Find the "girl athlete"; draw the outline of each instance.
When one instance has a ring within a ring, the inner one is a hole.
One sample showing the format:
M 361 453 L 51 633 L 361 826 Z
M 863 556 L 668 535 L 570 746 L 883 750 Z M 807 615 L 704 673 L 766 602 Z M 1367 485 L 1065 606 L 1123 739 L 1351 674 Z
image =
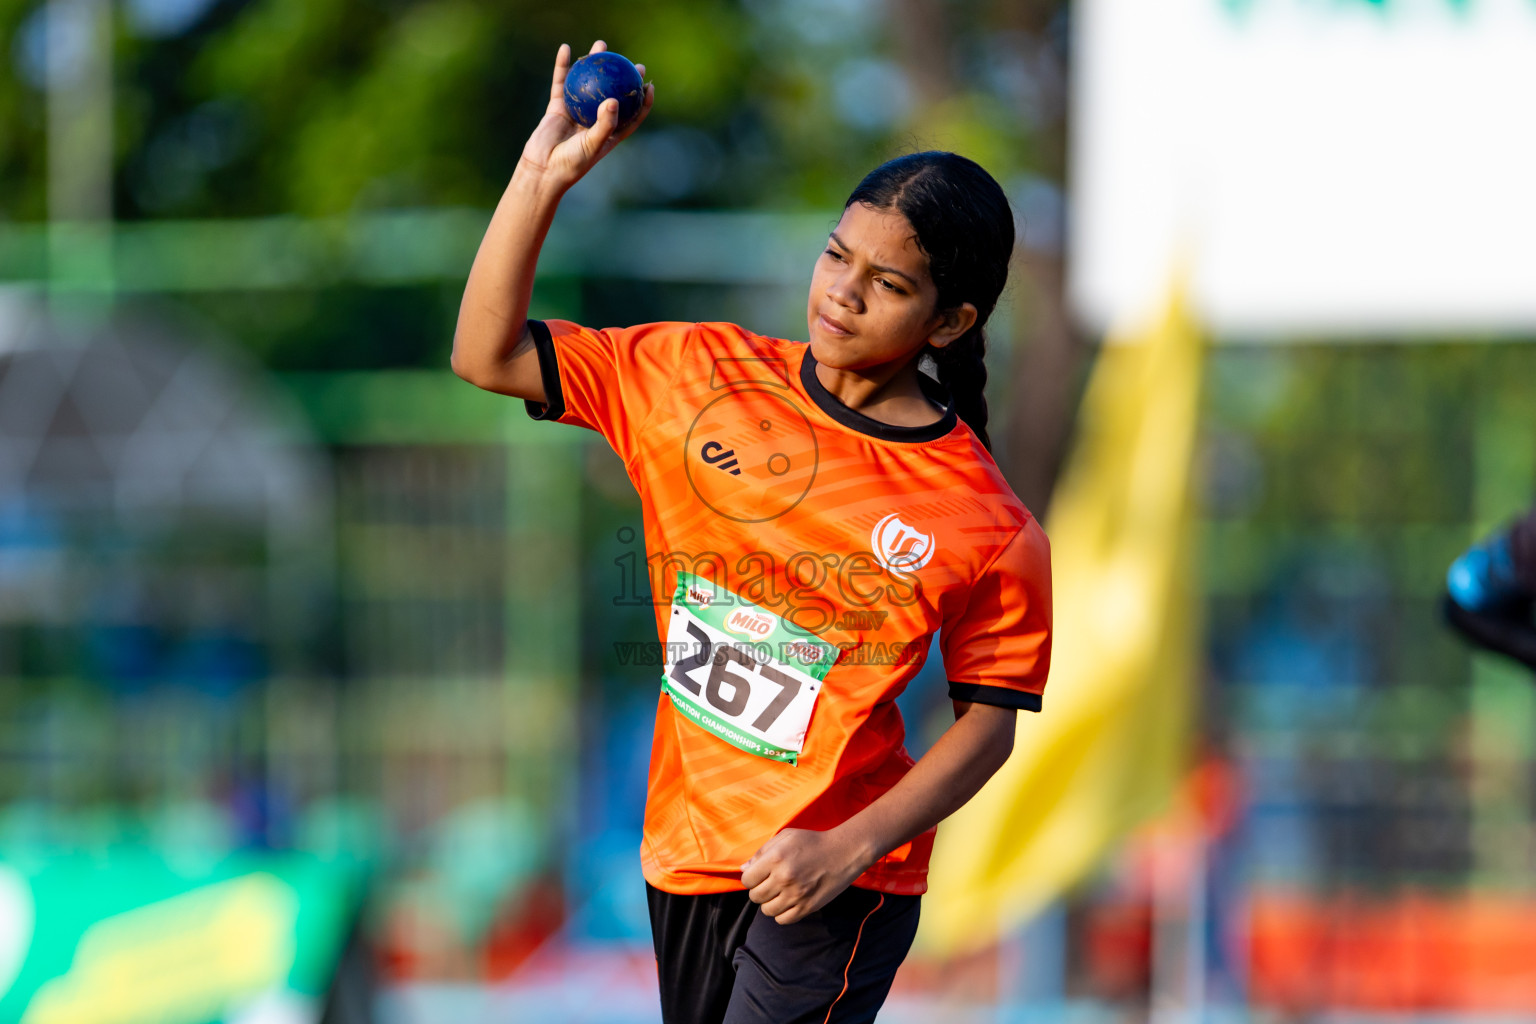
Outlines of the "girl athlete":
M 909 154 L 876 168 L 853 192 L 811 275 L 807 345 L 757 335 L 730 323 L 662 323 L 608 330 L 527 318 L 537 257 L 561 196 L 645 118 L 655 94 L 648 85 L 640 117 L 617 132 L 617 100 L 606 101 L 589 130 L 569 120 L 561 97 L 571 51 L 560 46 L 547 110 L 528 142 L 475 258 L 461 307 L 451 361 L 456 374 L 484 389 L 525 399 L 531 416 L 597 429 L 621 457 L 640 495 L 658 630 L 665 652 L 642 844 L 664 1019 L 669 1024 L 872 1021 L 913 938 L 936 824 L 966 802 L 1010 755 L 1017 709 L 1039 710 L 1050 651 L 1050 562 L 1045 535 L 1005 482 L 987 450 L 983 327 L 1003 287 L 1013 243 L 1012 214 L 998 184 L 975 163 L 950 153 Z M 919 762 L 907 756 L 896 698 L 919 669 L 937 632 L 957 719 Z M 918 369 L 929 356 L 938 379 Z

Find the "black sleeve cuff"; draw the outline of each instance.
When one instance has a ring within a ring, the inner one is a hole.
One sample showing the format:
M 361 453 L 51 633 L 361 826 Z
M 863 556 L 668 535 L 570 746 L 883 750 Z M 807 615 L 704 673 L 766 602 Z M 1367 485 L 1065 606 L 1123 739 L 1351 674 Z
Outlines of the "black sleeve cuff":
M 558 364 L 551 334 L 543 321 L 529 319 L 526 324 L 533 337 L 540 368 L 541 379 L 547 402 L 541 403 L 525 400 L 525 407 L 528 414 L 533 420 L 557 420 L 566 412 L 561 388 Z
M 1514 659 L 1532 670 L 1536 670 L 1536 621 L 1533 621 L 1531 605 L 1526 603 L 1503 612 L 1472 612 L 1462 607 L 1446 593 L 1441 593 L 1441 611 L 1446 621 L 1466 639 L 1477 646 Z
M 970 703 L 977 703 L 1019 710 L 1038 712 L 1043 708 L 1041 695 L 1002 687 L 974 684 L 959 683 L 951 681 L 949 685 L 949 695 L 952 700 Z

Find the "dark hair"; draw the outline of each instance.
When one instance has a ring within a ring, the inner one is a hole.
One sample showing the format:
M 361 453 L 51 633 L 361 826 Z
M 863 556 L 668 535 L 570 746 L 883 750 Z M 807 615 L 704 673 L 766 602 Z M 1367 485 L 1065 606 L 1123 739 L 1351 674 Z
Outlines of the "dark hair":
M 949 390 L 958 413 L 990 451 L 984 390 L 987 378 L 984 328 L 1005 284 L 1014 243 L 1014 219 L 1008 200 L 998 183 L 977 163 L 951 152 L 929 151 L 899 156 L 870 171 L 849 196 L 844 209 L 858 201 L 876 210 L 895 210 L 905 216 L 914 229 L 919 249 L 928 257 L 930 274 L 938 291 L 937 310 L 948 310 L 970 301 L 978 311 L 977 321 L 967 332 L 943 348 L 925 347 L 925 354 L 933 358 L 939 379 Z

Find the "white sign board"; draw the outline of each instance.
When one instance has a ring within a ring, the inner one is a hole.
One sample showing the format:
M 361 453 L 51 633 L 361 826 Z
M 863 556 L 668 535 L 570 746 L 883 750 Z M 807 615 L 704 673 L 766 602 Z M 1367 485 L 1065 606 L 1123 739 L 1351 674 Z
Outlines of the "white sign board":
M 1185 267 L 1196 306 L 1218 332 L 1262 334 L 1424 333 L 1471 330 L 1527 333 L 1536 328 L 1536 0 L 1082 0 L 1076 8 L 1069 288 L 1074 309 L 1086 326 L 1101 328 L 1157 307 L 1177 266 Z

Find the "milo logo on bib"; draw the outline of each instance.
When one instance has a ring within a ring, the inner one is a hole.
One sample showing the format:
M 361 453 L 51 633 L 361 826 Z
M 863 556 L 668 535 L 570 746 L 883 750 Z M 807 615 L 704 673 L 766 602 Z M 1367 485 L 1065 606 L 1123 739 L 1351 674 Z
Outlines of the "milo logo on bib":
M 824 657 L 823 647 L 802 642 L 795 642 L 784 645 L 784 656 L 789 660 L 806 665 L 814 665 L 820 663 Z
M 766 612 L 738 608 L 726 617 L 724 627 L 728 632 L 756 640 L 766 639 L 773 631 L 778 621 L 776 617 Z
M 750 754 L 795 765 L 801 752 L 822 682 L 841 652 L 837 647 L 788 627 L 780 617 L 736 595 L 718 592 L 712 583 L 679 571 L 669 620 L 663 688 L 680 714 L 718 738 Z

